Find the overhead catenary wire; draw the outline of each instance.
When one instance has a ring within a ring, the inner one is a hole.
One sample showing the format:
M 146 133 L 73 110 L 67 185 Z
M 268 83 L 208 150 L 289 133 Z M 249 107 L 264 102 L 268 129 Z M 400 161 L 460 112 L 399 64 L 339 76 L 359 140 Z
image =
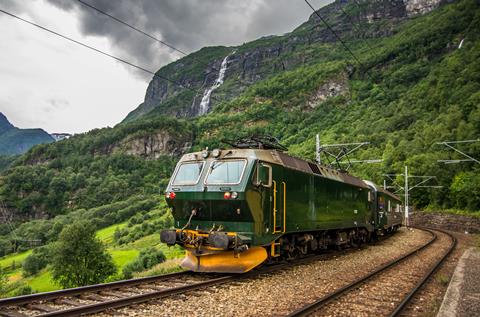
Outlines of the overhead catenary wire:
M 189 53 L 177 48 L 173 45 L 162 40 L 131 24 L 126 22 L 123 20 L 93 5 L 82 0 L 77 0 L 80 4 L 108 17 L 121 24 L 143 35 L 161 44 L 166 46 L 171 49 L 185 56 L 189 56 Z M 194 61 L 208 67 L 211 66 L 206 63 L 193 58 Z M 211 67 L 213 71 L 219 71 L 215 67 Z
M 182 84 L 165 76 L 159 74 L 144 67 L 138 65 L 116 56 L 94 47 L 74 39 L 68 36 L 52 30 L 36 23 L 23 18 L 0 8 L 0 12 L 5 14 L 11 17 L 19 20 L 30 25 L 38 28 L 42 30 L 55 35 L 69 41 L 103 55 L 130 66 L 144 72 L 169 82 L 177 86 L 191 91 L 198 94 L 197 90 Z M 212 95 L 210 98 L 217 101 L 220 101 L 220 104 L 224 102 L 215 98 Z

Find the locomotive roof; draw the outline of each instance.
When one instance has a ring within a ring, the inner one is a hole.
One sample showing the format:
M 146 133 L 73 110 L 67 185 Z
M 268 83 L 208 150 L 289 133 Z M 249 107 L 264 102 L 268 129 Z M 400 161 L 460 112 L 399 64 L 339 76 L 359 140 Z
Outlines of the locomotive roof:
M 281 151 L 273 149 L 223 149 L 219 158 L 225 158 L 229 159 L 238 158 L 256 158 L 266 162 L 279 165 L 306 173 L 321 176 L 325 178 L 331 179 L 358 187 L 365 188 L 369 188 L 369 186 L 362 180 L 349 174 L 341 172 L 323 165 L 322 165 L 291 156 Z M 202 152 L 192 152 L 194 153 L 185 154 L 180 161 L 191 161 L 203 159 Z

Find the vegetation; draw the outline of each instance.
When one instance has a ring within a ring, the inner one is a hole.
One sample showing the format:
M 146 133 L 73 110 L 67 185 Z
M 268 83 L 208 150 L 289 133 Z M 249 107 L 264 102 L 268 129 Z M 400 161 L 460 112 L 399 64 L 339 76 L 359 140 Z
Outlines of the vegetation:
M 110 255 L 105 252 L 104 244 L 95 237 L 95 232 L 90 222 L 83 222 L 79 221 L 64 228 L 59 237 L 52 250 L 52 258 L 51 262 L 52 268 L 52 276 L 55 281 L 63 287 L 66 288 L 82 286 L 104 282 L 110 276 L 116 272 L 116 268 Z
M 123 269 L 124 278 L 128 279 L 133 277 L 133 272 L 140 272 L 151 268 L 160 263 L 162 263 L 167 259 L 161 250 L 157 250 L 154 248 L 149 248 L 145 250 L 142 250 L 137 258 L 133 261 L 127 264 Z
M 22 265 L 23 275 L 26 277 L 34 275 L 38 273 L 47 266 L 48 262 L 49 262 L 50 250 L 47 246 L 42 246 L 44 247 L 39 247 L 34 249 L 32 253 L 25 259 Z
M 158 230 L 173 226 L 173 220 L 163 201 L 163 192 L 184 144 L 192 143 L 190 150 L 225 146 L 220 141 L 257 134 L 268 134 L 278 137 L 289 149 L 289 154 L 313 160 L 315 147 L 315 134 L 319 133 L 322 144 L 370 141 L 370 146 L 355 153 L 355 159 L 384 159 L 380 164 L 354 165 L 349 173 L 382 184 L 385 173 L 401 173 L 407 164 L 412 175 L 437 175 L 436 185 L 442 185 L 442 189 L 415 188 L 411 193 L 411 201 L 417 208 L 480 215 L 480 168 L 473 162 L 443 165 L 436 160 L 460 158 L 436 143 L 445 140 L 479 139 L 480 131 L 480 13 L 478 0 L 464 0 L 443 6 L 429 14 L 402 22 L 382 20 L 361 25 L 372 51 L 348 28 L 336 27 L 365 67 L 357 65 L 339 43 L 313 39 L 305 43 L 293 39 L 328 32 L 308 21 L 286 36 L 266 37 L 237 47 L 237 54 L 255 54 L 257 49 L 283 47 L 282 53 L 271 55 L 254 70 L 261 79 L 253 83 L 243 77 L 242 69 L 232 69 L 215 94 L 227 98 L 221 103 L 213 103 L 213 111 L 207 115 L 187 120 L 165 117 L 165 114 L 176 114 L 191 106 L 192 92 L 174 89 L 168 84 L 171 95 L 158 107 L 150 109 L 142 105 L 116 127 L 93 130 L 56 143 L 39 145 L 15 159 L 0 157 L 0 169 L 5 168 L 0 177 L 0 199 L 16 214 L 13 233 L 9 226 L 0 224 L 0 257 L 0 264 L 11 276 L 23 273 L 32 291 L 50 290 L 54 287 L 50 279 L 55 264 L 43 262 L 42 251 L 24 251 L 33 248 L 27 241 L 38 240 L 52 250 L 58 250 L 60 233 L 85 219 L 91 220 L 90 234 L 97 229 L 96 237 L 104 243 L 119 271 L 128 263 L 122 274 L 138 276 L 178 269 L 178 263 L 167 261 L 152 267 L 143 265 L 138 250 L 154 247 L 169 259 L 182 256 L 178 248 L 168 248 L 158 242 Z M 222 59 L 232 48 L 214 47 L 203 49 L 161 69 L 160 74 L 179 81 L 190 80 L 203 82 L 206 65 Z M 132 146 L 168 134 L 169 150 L 153 155 Z M 480 157 L 480 143 L 460 144 L 462 150 L 475 157 Z M 345 9 L 352 14 L 361 14 L 370 6 L 350 6 Z M 342 19 L 338 13 L 327 18 L 333 23 Z M 329 96 L 332 83 L 339 89 Z M 62 285 L 74 285 L 69 277 Z M 96 238 L 91 243 L 101 250 Z M 74 283 L 91 283 L 91 279 Z M 120 272 L 109 279 L 120 278 Z M 18 254 L 9 255 L 16 247 Z M 400 175 L 395 181 L 404 182 Z

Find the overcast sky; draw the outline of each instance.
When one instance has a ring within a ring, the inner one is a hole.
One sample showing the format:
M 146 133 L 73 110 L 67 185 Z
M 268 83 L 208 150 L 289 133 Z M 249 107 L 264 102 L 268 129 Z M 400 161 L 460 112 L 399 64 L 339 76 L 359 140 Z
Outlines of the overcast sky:
M 0 13 L 0 109 L 14 125 L 23 128 L 42 128 L 51 133 L 56 132 L 76 133 L 117 124 L 143 100 L 149 77 L 132 68 Z M 303 0 L 131 0 L 82 0 L 138 27 L 186 52 L 193 52 L 204 46 L 219 45 L 236 45 L 264 36 L 289 32 L 306 20 L 312 12 Z M 107 17 L 101 15 L 82 5 L 76 0 L 0 0 L 0 9 L 7 11 L 103 50 L 153 71 L 183 56 L 131 30 Z M 316 9 L 332 0 L 310 0 Z

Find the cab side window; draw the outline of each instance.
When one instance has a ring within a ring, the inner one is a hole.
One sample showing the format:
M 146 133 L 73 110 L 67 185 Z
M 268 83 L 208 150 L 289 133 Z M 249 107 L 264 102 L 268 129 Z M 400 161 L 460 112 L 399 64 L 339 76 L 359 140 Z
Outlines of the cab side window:
M 258 162 L 257 164 L 254 182 L 255 186 L 271 187 L 272 181 L 272 169 L 271 165 L 262 162 Z

